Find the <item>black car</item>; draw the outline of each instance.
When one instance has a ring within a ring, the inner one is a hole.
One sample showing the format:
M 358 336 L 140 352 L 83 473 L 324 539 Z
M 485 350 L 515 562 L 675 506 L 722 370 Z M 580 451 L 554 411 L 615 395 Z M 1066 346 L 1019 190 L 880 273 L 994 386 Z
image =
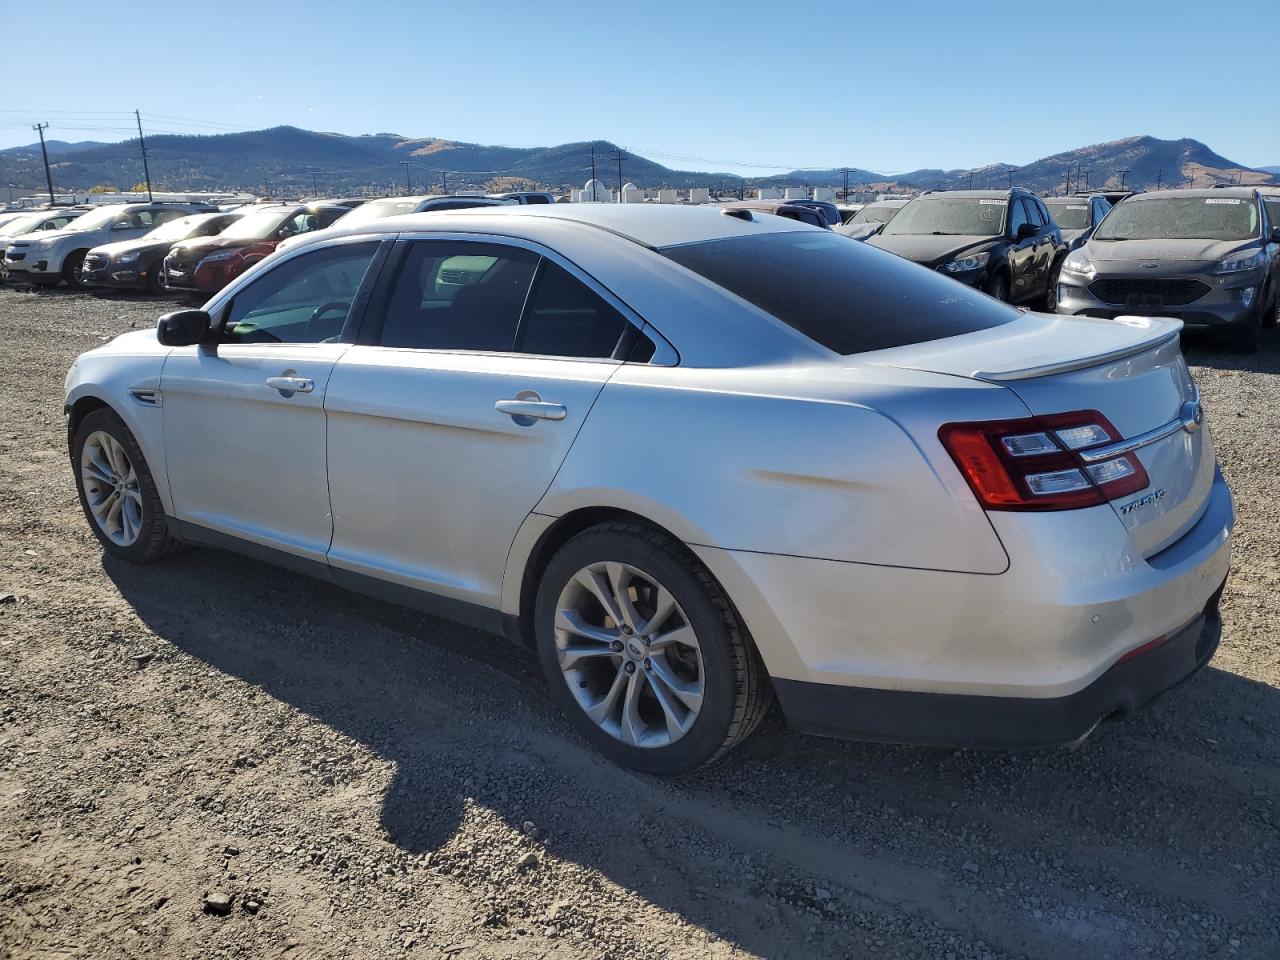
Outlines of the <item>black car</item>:
M 165 288 L 164 259 L 174 244 L 194 238 L 215 236 L 244 215 L 242 209 L 229 212 L 203 213 L 184 217 L 162 224 L 141 237 L 94 247 L 86 254 L 81 271 L 82 281 L 85 285 L 121 288 L 145 288 L 157 293 Z
M 1042 201 L 1031 191 L 1017 187 L 1009 190 L 933 191 L 913 199 L 868 243 L 934 269 L 1010 304 L 1041 300 L 1048 311 L 1056 309 L 1057 275 L 1068 252 L 1060 231 Z
M 803 199 L 792 199 L 784 202 L 795 205 L 804 206 L 821 212 L 825 219 L 827 225 L 832 227 L 842 224 L 842 216 L 838 207 L 833 203 L 821 200 Z
M 1101 194 L 1079 194 L 1070 196 L 1044 198 L 1044 203 L 1058 227 L 1069 250 L 1074 250 L 1086 243 L 1113 205 Z

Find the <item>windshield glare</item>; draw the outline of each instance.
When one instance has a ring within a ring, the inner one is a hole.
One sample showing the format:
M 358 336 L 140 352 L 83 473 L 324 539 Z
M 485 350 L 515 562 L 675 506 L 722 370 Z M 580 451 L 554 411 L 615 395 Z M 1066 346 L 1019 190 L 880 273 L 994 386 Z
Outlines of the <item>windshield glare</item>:
M 228 227 L 218 237 L 223 238 L 241 240 L 262 240 L 271 237 L 279 228 L 293 211 L 293 208 L 274 207 L 249 213 Z
M 1164 198 L 1124 201 L 1110 212 L 1094 235 L 1099 240 L 1197 239 L 1230 241 L 1250 239 L 1258 235 L 1259 217 L 1256 205 L 1252 200 L 1226 197 L 1171 197 Z
M 378 200 L 367 202 L 341 218 L 344 227 L 366 223 L 393 216 L 414 213 L 424 198 L 399 198 Z
M 199 225 L 213 215 L 199 215 L 170 221 L 154 229 L 145 235 L 145 239 L 160 241 L 175 241 L 189 238 Z
M 44 213 L 22 215 L 9 219 L 0 218 L 0 235 L 16 236 L 27 232 L 45 219 L 48 215 Z
M 870 205 L 862 208 L 851 218 L 850 223 L 862 223 L 866 222 L 883 223 L 893 219 L 895 214 L 903 208 L 901 207 L 885 205 Z
M 1090 208 L 1087 203 L 1083 204 L 1077 202 L 1055 203 L 1050 200 L 1044 201 L 1055 223 L 1062 229 L 1070 230 L 1087 229 L 1090 224 Z
M 112 224 L 126 212 L 121 207 L 104 206 L 90 211 L 77 218 L 63 229 L 70 231 L 81 231 L 98 229 Z
M 916 199 L 905 206 L 884 228 L 883 235 L 941 235 L 994 236 L 1002 233 L 1007 202 L 1002 199 L 928 197 Z

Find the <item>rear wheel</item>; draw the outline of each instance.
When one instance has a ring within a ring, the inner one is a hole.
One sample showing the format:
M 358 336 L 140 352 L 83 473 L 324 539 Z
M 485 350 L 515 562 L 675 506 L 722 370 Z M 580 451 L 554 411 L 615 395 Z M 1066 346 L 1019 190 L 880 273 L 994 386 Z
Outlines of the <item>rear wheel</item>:
M 1009 284 L 1006 275 L 1002 272 L 997 272 L 991 277 L 986 286 L 985 291 L 988 295 L 1002 302 L 1009 302 Z
M 70 287 L 76 289 L 85 289 L 87 285 L 83 279 L 82 270 L 87 251 L 82 250 L 73 252 L 64 261 L 62 269 L 62 280 Z
M 93 532 L 108 553 L 135 563 L 150 563 L 172 553 L 182 545 L 168 530 L 167 519 L 152 476 L 135 438 L 115 412 L 105 407 L 86 415 L 77 426 L 71 449 L 72 463 L 81 504 Z
M 721 588 L 685 547 L 662 534 L 637 524 L 613 523 L 593 527 L 568 541 L 552 559 L 540 582 L 535 610 L 535 631 L 540 660 L 552 692 L 573 725 L 599 751 L 621 765 L 650 774 L 671 775 L 687 772 L 718 758 L 753 732 L 772 698 L 761 664 Z

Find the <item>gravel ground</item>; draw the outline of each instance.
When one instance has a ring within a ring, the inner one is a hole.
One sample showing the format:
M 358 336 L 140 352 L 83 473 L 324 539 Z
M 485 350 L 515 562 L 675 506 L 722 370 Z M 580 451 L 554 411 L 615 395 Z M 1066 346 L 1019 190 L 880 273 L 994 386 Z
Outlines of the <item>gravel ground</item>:
M 720 765 L 675 783 L 623 773 L 589 753 L 549 705 L 532 657 L 500 641 L 217 551 L 191 551 L 167 565 L 142 570 L 104 560 L 79 511 L 66 458 L 61 382 L 73 356 L 129 328 L 150 326 L 165 302 L 0 291 L 0 956 L 13 958 L 404 957 L 506 958 L 883 957 L 1183 958 L 1280 956 L 1280 666 L 1275 647 L 1280 545 L 1280 335 L 1270 331 L 1260 356 L 1243 359 L 1188 345 L 1238 507 L 1236 565 L 1224 598 L 1225 638 L 1214 664 L 1182 689 L 1126 723 L 1105 725 L 1079 750 L 1008 754 L 845 743 L 800 737 L 776 723 Z

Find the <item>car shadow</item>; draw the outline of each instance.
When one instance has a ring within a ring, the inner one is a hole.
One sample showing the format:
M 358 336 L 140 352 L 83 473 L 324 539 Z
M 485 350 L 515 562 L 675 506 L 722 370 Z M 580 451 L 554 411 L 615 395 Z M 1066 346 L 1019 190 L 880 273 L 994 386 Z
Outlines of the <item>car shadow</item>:
M 902 912 L 1013 953 L 1066 958 L 1099 947 L 1089 936 L 1148 955 L 1125 910 L 1095 891 L 1096 876 L 1074 873 L 1081 859 L 1139 899 L 1160 885 L 1210 902 L 1202 907 L 1243 925 L 1259 911 L 1256 891 L 1227 866 L 1273 847 L 1280 782 L 1280 697 L 1277 690 L 1213 667 L 1139 716 L 1101 729 L 1077 751 L 980 752 L 830 741 L 796 735 L 777 720 L 722 762 L 678 781 L 656 781 L 615 768 L 589 751 L 551 706 L 533 653 L 496 638 L 341 590 L 337 587 L 220 551 L 200 549 L 156 567 L 136 567 L 106 557 L 104 568 L 130 606 L 157 636 L 207 665 L 252 685 L 395 763 L 379 816 L 387 838 L 407 854 L 433 853 L 447 846 L 471 808 L 484 806 L 519 831 L 530 821 L 549 833 L 553 856 L 589 867 L 703 930 L 764 956 L 862 954 L 859 925 L 812 927 L 814 886 L 796 886 L 790 878 L 808 876 L 879 912 Z M 999 880 L 1002 862 L 1055 865 L 1033 892 L 1082 912 L 1113 912 L 1123 920 L 1065 936 L 1050 919 L 1018 923 L 1032 909 L 1003 901 L 988 887 L 983 909 L 974 908 L 970 865 L 937 861 L 939 848 L 955 848 Z
M 1280 325 L 1262 329 L 1258 349 L 1255 354 L 1240 354 L 1231 352 L 1213 331 L 1196 331 L 1183 333 L 1182 344 L 1184 355 L 1190 365 L 1210 368 L 1223 371 L 1247 371 L 1259 373 L 1280 373 Z

